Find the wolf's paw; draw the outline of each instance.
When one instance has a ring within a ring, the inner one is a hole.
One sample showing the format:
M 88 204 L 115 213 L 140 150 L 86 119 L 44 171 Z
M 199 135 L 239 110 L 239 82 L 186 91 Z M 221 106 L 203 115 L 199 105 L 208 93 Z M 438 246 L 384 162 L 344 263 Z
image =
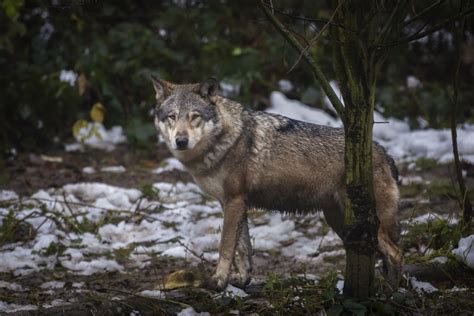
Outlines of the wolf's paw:
M 229 281 L 229 279 L 228 275 L 220 275 L 216 273 L 215 274 L 211 276 L 209 280 L 206 283 L 206 287 L 213 290 L 220 291 L 224 290 L 227 286 Z
M 391 262 L 392 261 L 387 258 L 383 260 L 383 268 L 382 273 L 386 280 L 394 290 L 397 290 L 400 284 L 402 276 L 402 268 L 400 263 L 399 262 L 395 263 Z
M 247 275 L 242 274 L 234 273 L 236 274 L 231 274 L 229 283 L 235 286 L 243 289 L 250 283 L 251 279 L 250 275 L 246 274 Z

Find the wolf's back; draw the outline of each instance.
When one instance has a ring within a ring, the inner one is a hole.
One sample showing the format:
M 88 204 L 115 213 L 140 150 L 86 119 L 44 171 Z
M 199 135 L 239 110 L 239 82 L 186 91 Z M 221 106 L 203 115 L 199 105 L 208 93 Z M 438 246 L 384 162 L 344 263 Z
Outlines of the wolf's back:
M 263 112 L 256 111 L 248 113 L 251 124 L 251 128 L 246 130 L 246 133 L 251 133 L 258 148 L 263 149 L 265 153 L 271 155 L 265 158 L 272 161 L 272 156 L 286 156 L 288 158 L 288 166 L 292 164 L 291 158 L 297 157 L 303 157 L 319 164 L 339 169 L 344 165 L 344 149 L 345 145 L 344 134 L 344 130 L 340 128 L 314 124 L 293 119 L 279 115 Z M 379 159 L 389 166 L 393 178 L 398 184 L 398 172 L 393 158 L 389 156 L 384 148 L 376 142 L 374 142 L 374 153 L 375 165 Z

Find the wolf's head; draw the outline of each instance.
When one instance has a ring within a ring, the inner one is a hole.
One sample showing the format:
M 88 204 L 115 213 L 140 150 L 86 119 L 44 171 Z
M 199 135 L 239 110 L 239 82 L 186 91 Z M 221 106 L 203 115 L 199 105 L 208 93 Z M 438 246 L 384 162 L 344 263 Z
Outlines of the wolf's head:
M 196 84 L 182 85 L 174 84 L 152 76 L 153 85 L 156 93 L 155 124 L 156 128 L 160 131 L 168 147 L 177 158 L 181 160 L 185 160 L 195 156 L 207 146 L 212 137 L 218 134 L 222 128 L 220 125 L 215 103 L 217 95 L 218 83 L 215 79 L 208 79 L 200 84 Z

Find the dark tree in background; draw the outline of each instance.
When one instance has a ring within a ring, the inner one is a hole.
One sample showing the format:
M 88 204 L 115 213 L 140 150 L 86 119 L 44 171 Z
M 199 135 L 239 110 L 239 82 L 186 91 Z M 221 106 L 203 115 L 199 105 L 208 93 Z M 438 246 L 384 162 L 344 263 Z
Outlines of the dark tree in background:
M 334 0 L 332 4 L 333 13 L 316 35 L 312 38 L 299 34 L 298 38 L 275 17 L 275 7 L 279 4 L 275 1 L 267 3 L 262 1 L 263 10 L 274 26 L 306 61 L 321 87 L 325 92 L 343 121 L 345 132 L 345 156 L 346 178 L 345 223 L 343 240 L 346 251 L 346 266 L 344 294 L 363 299 L 374 294 L 374 276 L 377 242 L 378 223 L 375 207 L 372 167 L 372 133 L 377 79 L 384 62 L 389 57 L 393 47 L 425 37 L 472 13 L 474 6 L 464 8 L 461 2 L 444 3 L 440 1 L 415 10 L 411 1 L 372 1 Z M 317 60 L 312 52 L 316 49 L 315 44 L 326 30 L 333 47 L 333 58 L 334 70 L 344 101 L 344 106 L 336 97 L 324 74 L 320 69 Z M 387 277 L 394 288 L 398 287 L 400 271 L 388 271 Z M 447 16 L 433 24 L 435 10 L 448 5 Z M 295 20 L 306 20 L 300 14 L 290 15 L 278 9 L 277 13 Z M 401 261 L 401 254 L 392 254 Z M 418 21 L 422 21 L 423 26 L 417 28 Z M 396 267 L 400 262 L 392 262 Z M 410 33 L 413 28 L 418 31 Z

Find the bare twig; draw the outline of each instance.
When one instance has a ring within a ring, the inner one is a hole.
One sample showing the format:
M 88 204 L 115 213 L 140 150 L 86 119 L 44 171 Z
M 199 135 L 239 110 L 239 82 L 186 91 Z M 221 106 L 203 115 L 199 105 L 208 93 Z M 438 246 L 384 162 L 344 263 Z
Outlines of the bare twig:
M 272 15 L 275 12 L 281 15 L 288 17 L 292 19 L 322 24 L 322 23 L 326 24 L 328 23 L 332 26 L 333 26 L 345 29 L 343 25 L 324 19 L 310 18 L 303 16 L 294 15 L 286 12 L 280 9 L 279 9 L 272 7 Z
M 344 0 L 339 3 L 339 4 L 334 11 L 331 16 L 327 23 L 325 24 L 314 38 L 310 40 L 308 44 L 304 49 L 302 52 L 300 52 L 299 56 L 293 65 L 289 70 L 288 73 L 290 73 L 296 66 L 299 62 L 303 56 L 311 46 L 315 45 L 321 37 L 322 35 L 327 29 L 330 25 L 334 18 L 338 10 L 345 1 Z
M 387 20 L 386 19 L 385 25 L 379 33 L 375 41 L 375 43 L 383 42 L 388 36 L 395 26 L 399 25 L 399 23 L 394 23 L 393 21 L 401 9 L 402 5 L 400 1 L 397 1 L 396 5 L 395 6 Z
M 432 4 L 424 9 L 419 13 L 414 16 L 408 20 L 404 22 L 403 27 L 405 27 L 417 20 L 421 18 L 427 14 L 427 13 L 441 4 L 447 0 L 438 0 L 438 1 Z
M 74 220 L 76 225 L 75 225 L 77 229 L 80 233 L 84 233 L 83 232 L 80 227 L 80 223 L 79 223 L 75 214 L 70 206 L 67 201 L 65 192 L 63 192 L 63 195 L 64 203 L 71 214 Z
M 191 307 L 188 304 L 174 300 L 172 300 L 165 298 L 152 297 L 148 296 L 141 295 L 126 291 L 114 288 L 102 287 L 101 290 L 106 291 L 119 293 L 124 295 L 133 296 L 139 298 L 143 298 L 145 299 L 174 304 L 178 305 L 182 307 Z
M 205 258 L 204 257 L 204 253 L 198 254 L 193 250 L 191 249 L 186 245 L 183 242 L 179 241 L 177 243 L 182 246 L 193 255 L 199 259 L 203 262 L 207 263 L 208 264 L 212 264 L 212 262 L 211 262 Z
M 391 47 L 410 42 L 420 39 L 433 33 L 441 29 L 446 26 L 452 22 L 469 15 L 474 13 L 474 7 L 471 7 L 455 15 L 450 17 L 439 23 L 435 25 L 429 29 L 423 32 L 416 33 L 391 43 L 375 45 L 378 47 Z
M 54 202 L 62 204 L 66 204 L 66 203 L 70 205 L 81 206 L 94 208 L 103 210 L 110 211 L 121 212 L 126 210 L 120 209 L 114 209 L 106 208 L 89 204 L 85 203 L 77 202 L 66 201 L 68 202 L 58 200 L 54 200 L 45 198 L 39 198 L 35 197 L 30 199 L 33 200 L 48 202 Z M 161 203 L 157 203 L 157 205 L 161 205 Z
M 458 97 L 459 85 L 459 72 L 461 64 L 461 44 L 465 23 L 465 18 L 463 18 L 456 38 L 456 49 L 457 53 L 456 60 L 456 64 L 453 79 L 452 111 L 451 114 L 451 135 L 453 150 L 455 170 L 460 191 L 461 200 L 461 204 L 463 211 L 463 230 L 469 227 L 472 219 L 472 206 L 468 197 L 467 190 L 464 180 L 460 163 L 457 139 L 456 121 Z
M 261 7 L 266 15 L 274 26 L 281 34 L 298 52 L 302 53 L 303 57 L 310 66 L 314 75 L 320 84 L 322 89 L 326 94 L 341 118 L 342 121 L 345 122 L 344 111 L 344 107 L 341 101 L 333 90 L 324 74 L 319 67 L 314 59 L 309 52 L 305 50 L 303 46 L 289 31 L 271 12 L 265 4 L 263 0 L 261 0 Z

